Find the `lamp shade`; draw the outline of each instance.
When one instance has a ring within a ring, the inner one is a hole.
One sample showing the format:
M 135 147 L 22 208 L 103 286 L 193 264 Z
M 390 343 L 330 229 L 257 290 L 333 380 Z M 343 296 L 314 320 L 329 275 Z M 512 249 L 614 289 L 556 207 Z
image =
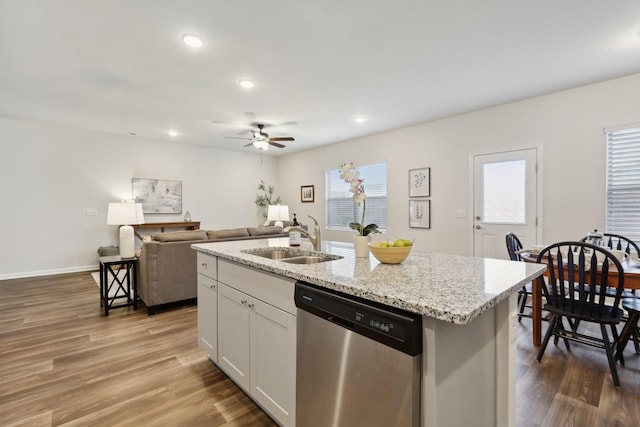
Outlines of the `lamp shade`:
M 108 207 L 107 224 L 110 225 L 135 225 L 144 223 L 144 218 L 142 204 L 131 202 L 124 202 L 120 203 L 109 203 Z
M 282 227 L 283 225 L 282 221 L 289 221 L 289 210 L 288 206 L 284 205 L 268 205 L 267 221 L 275 221 L 274 225 Z

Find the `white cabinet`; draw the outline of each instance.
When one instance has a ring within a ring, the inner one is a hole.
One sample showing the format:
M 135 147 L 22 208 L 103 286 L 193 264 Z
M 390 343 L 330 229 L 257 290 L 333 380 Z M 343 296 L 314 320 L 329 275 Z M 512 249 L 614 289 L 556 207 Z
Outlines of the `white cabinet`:
M 218 355 L 218 318 L 217 311 L 218 307 L 217 258 L 213 256 L 201 253 L 197 253 L 197 267 L 198 275 L 197 282 L 198 286 L 197 290 L 198 306 L 197 314 L 198 332 L 198 344 L 208 355 L 211 360 L 217 363 Z
M 255 400 L 285 426 L 295 426 L 295 392 L 296 352 L 296 317 L 261 301 L 256 301 L 251 313 L 251 339 L 250 343 L 251 351 L 251 393 Z
M 248 392 L 250 391 L 250 313 L 248 305 L 249 296 L 224 284 L 220 284 L 218 305 L 219 329 L 218 343 L 219 347 L 219 366 L 239 385 Z
M 210 278 L 200 273 L 198 275 L 198 290 L 197 288 L 198 308 L 197 314 L 198 342 L 199 346 L 206 352 L 211 360 L 217 362 L 218 355 L 217 322 L 218 324 L 217 313 L 217 282 Z
M 293 299 L 294 281 L 246 267 L 220 260 L 218 267 L 219 286 L 218 291 L 218 365 L 264 409 L 282 426 L 295 426 L 296 320 Z

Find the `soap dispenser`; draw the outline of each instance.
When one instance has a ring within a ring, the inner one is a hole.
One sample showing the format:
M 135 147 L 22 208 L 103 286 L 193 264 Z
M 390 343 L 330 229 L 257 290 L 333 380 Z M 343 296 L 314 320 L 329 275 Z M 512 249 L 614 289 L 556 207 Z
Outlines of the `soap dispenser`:
M 293 230 L 289 232 L 289 245 L 293 247 L 297 247 L 301 245 L 301 234 L 299 231 Z M 291 225 L 293 227 L 300 227 L 300 225 L 297 220 L 295 212 L 293 215 L 293 219 Z

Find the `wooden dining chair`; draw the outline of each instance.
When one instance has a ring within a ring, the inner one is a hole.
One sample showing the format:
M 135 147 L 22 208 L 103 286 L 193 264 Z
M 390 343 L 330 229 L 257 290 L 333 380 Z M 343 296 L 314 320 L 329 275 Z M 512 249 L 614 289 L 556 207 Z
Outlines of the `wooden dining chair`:
M 531 305 L 527 305 L 527 301 L 532 294 L 532 285 L 530 283 L 525 285 L 518 291 L 517 302 L 519 308 L 518 313 L 518 322 L 521 322 L 522 317 L 532 318 L 531 312 L 525 312 L 526 308 L 532 309 Z M 523 249 L 523 245 L 519 239 L 515 234 L 510 232 L 505 237 L 507 250 L 510 260 L 515 261 L 522 261 L 519 251 Z
M 621 235 L 610 233 L 603 233 L 603 245 L 608 248 L 614 250 L 622 250 L 630 257 L 640 258 L 640 247 L 631 239 Z M 636 294 L 636 290 L 624 290 L 622 294 L 622 298 L 640 298 L 640 294 Z M 613 297 L 613 291 L 607 288 L 608 296 Z M 588 236 L 584 236 L 580 241 L 586 243 Z
M 607 249 L 583 242 L 560 242 L 548 246 L 541 251 L 537 258 L 537 262 L 547 264 L 548 268 L 547 282 L 542 275 L 538 279 L 546 301 L 543 307 L 553 315 L 537 356 L 537 361 L 541 361 L 551 337 L 563 340 L 566 347 L 570 352 L 570 341 L 604 349 L 606 353 L 614 384 L 618 388 L 620 384 L 613 352 L 614 345 L 618 340 L 616 325 L 620 323 L 623 313 L 619 307 L 624 284 L 624 274 L 616 274 L 615 284 L 611 286 L 612 273 L 623 271 L 620 261 Z M 580 322 L 587 322 L 599 325 L 600 335 L 591 334 L 589 328 L 580 328 L 579 332 L 576 325 Z M 607 299 L 606 286 L 600 286 L 608 283 L 614 290 L 614 297 Z M 569 327 L 565 328 L 564 319 L 567 321 Z M 610 339 L 607 327 L 609 327 L 612 336 Z
M 603 241 L 605 246 L 611 249 L 616 250 L 622 250 L 630 256 L 636 258 L 640 258 L 640 247 L 631 239 L 621 235 L 609 233 L 603 233 Z

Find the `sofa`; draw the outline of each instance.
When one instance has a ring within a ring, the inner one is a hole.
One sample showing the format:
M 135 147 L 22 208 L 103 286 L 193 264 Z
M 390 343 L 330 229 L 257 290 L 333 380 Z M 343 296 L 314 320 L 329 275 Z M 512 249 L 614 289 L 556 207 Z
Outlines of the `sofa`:
M 190 248 L 192 244 L 225 241 L 287 237 L 288 233 L 282 233 L 282 227 L 264 226 L 218 230 L 194 230 L 159 233 L 151 236 L 145 236 L 139 256 L 138 269 L 138 295 L 146 306 L 149 314 L 155 314 L 158 309 L 178 305 L 195 303 L 197 295 L 197 270 L 196 251 Z

